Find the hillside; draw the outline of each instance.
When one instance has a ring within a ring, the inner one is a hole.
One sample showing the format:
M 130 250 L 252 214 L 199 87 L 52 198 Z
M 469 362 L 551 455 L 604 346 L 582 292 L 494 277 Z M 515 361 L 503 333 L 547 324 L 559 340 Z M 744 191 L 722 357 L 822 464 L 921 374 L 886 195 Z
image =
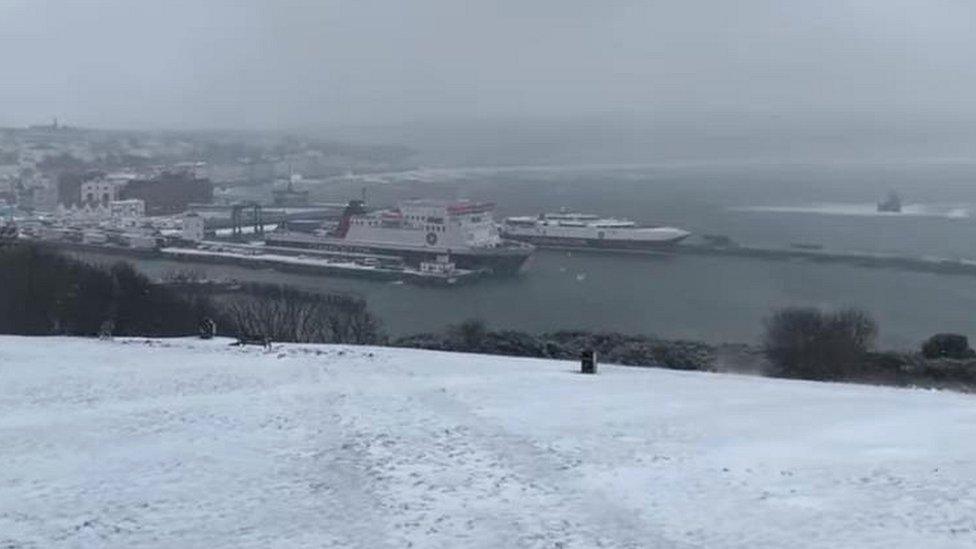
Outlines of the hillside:
M 976 397 L 960 394 L 605 366 L 597 377 L 577 375 L 573 363 L 379 348 L 285 345 L 272 350 L 231 348 L 226 341 L 167 340 L 163 341 L 0 337 L 0 547 L 751 547 L 952 547 L 976 545 Z

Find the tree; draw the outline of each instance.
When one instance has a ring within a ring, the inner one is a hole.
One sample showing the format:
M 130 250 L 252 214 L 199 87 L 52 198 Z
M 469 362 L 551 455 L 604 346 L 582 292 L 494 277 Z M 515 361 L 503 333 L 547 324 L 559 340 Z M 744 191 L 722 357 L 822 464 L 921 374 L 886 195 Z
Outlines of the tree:
M 231 299 L 227 306 L 231 324 L 236 328 L 238 336 L 263 336 L 278 342 L 371 344 L 380 341 L 380 323 L 368 310 L 363 300 L 343 295 L 324 295 L 309 293 L 285 287 L 249 286 L 244 289 L 248 292 Z
M 944 358 L 959 359 L 972 358 L 976 353 L 970 347 L 966 336 L 948 333 L 942 333 L 931 336 L 922 346 L 922 353 L 925 358 L 930 359 Z
M 831 379 L 842 379 L 850 376 L 861 366 L 866 354 L 872 347 L 877 334 L 877 324 L 865 312 L 855 309 L 848 309 L 826 313 L 814 308 L 786 308 L 778 311 L 765 321 L 764 350 L 775 370 L 771 374 L 787 377 L 818 380 Z
M 130 265 L 119 262 L 108 270 L 64 257 L 30 245 L 13 245 L 0 249 L 0 312 L 0 333 L 31 335 L 63 334 L 68 335 L 98 335 L 105 321 L 111 321 L 113 335 L 168 336 L 195 333 L 199 318 L 217 314 L 207 299 L 186 299 L 166 287 L 153 283 Z

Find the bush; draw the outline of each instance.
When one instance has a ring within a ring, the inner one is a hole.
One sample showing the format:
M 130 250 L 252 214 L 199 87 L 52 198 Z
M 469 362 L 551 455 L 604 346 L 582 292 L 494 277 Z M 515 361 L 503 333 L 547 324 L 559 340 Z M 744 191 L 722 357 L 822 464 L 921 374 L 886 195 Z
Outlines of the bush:
M 636 366 L 644 366 L 686 370 L 710 370 L 714 361 L 714 349 L 709 345 L 698 342 L 675 340 L 664 340 L 646 336 L 627 335 L 615 333 L 594 333 L 583 331 L 562 331 L 544 335 L 543 351 L 545 356 L 556 358 L 576 360 L 584 349 L 592 349 L 596 351 L 600 362 Z
M 536 337 L 526 333 L 512 330 L 505 330 L 497 332 L 489 332 L 483 340 L 482 347 L 485 351 L 494 354 L 510 356 L 541 357 L 546 356 L 544 345 Z
M 448 336 L 455 350 L 471 352 L 477 352 L 482 351 L 488 334 L 488 330 L 484 321 L 477 319 L 468 319 L 457 325 L 450 326 L 448 329 Z
M 398 347 L 433 350 L 440 350 L 445 351 L 452 350 L 450 343 L 442 334 L 422 333 L 398 338 L 391 345 Z
M 787 308 L 778 311 L 765 321 L 764 351 L 774 368 L 771 374 L 786 377 L 816 380 L 841 379 L 852 377 L 860 368 L 877 335 L 877 324 L 865 312 L 854 309 L 847 309 L 836 312 L 826 313 L 814 308 Z
M 0 332 L 24 335 L 80 335 L 93 336 L 102 332 L 103 325 L 110 321 L 113 335 L 146 335 L 159 336 L 192 334 L 201 315 L 215 316 L 207 302 L 184 299 L 170 290 L 153 284 L 130 266 L 120 263 L 107 270 L 51 253 L 33 246 L 13 245 L 0 249 L 0 312 Z
M 976 354 L 969 346 L 967 337 L 959 334 L 942 333 L 931 336 L 922 346 L 922 353 L 925 358 L 930 359 L 944 358 L 957 359 L 973 358 Z
M 583 349 L 594 349 L 598 354 L 598 361 L 615 364 L 689 370 L 710 370 L 714 360 L 714 350 L 709 345 L 697 342 L 661 340 L 645 336 L 636 336 L 613 333 L 594 333 L 583 331 L 562 331 L 539 336 L 514 330 L 490 331 L 479 321 L 468 321 L 450 328 L 443 334 L 426 333 L 402 337 L 393 342 L 393 346 L 439 350 L 473 352 L 499 355 L 578 360 Z
M 381 342 L 382 337 L 379 320 L 368 311 L 365 301 L 354 297 L 337 294 L 315 294 L 282 286 L 247 285 L 238 293 L 226 300 L 225 309 L 235 336 L 261 336 L 279 342 L 374 344 Z
M 976 381 L 976 364 L 973 360 L 957 359 L 936 359 L 924 361 L 915 373 L 915 378 L 921 382 L 932 381 L 939 385 L 961 385 L 971 388 Z

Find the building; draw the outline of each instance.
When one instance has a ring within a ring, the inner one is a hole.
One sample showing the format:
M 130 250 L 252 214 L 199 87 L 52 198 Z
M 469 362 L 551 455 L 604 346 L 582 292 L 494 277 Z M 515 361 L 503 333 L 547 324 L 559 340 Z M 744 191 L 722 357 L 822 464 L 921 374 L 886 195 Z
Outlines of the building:
M 186 240 L 197 242 L 204 240 L 205 234 L 205 222 L 204 218 L 195 213 L 189 213 L 183 216 L 183 220 L 182 236 Z
M 164 172 L 150 179 L 137 179 L 128 182 L 119 194 L 119 199 L 125 200 L 132 199 L 139 199 L 145 201 L 146 215 L 169 215 L 185 212 L 190 203 L 210 203 L 213 198 L 213 185 L 209 179 L 201 179 L 188 172 Z
M 139 199 L 129 199 L 127 200 L 117 200 L 110 202 L 109 206 L 111 217 L 116 218 L 137 218 L 144 217 L 146 208 L 144 201 Z
M 104 178 L 96 178 L 81 183 L 81 200 L 83 205 L 108 207 L 111 202 L 119 200 L 119 190 L 120 186 L 117 181 Z

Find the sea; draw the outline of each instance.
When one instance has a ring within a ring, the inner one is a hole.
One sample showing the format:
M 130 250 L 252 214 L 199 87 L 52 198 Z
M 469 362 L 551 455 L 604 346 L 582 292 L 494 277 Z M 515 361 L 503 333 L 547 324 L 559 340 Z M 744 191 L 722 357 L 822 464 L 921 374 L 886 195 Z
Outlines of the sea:
M 698 235 L 724 235 L 743 245 L 790 247 L 796 244 L 822 246 L 825 251 L 851 251 L 976 260 L 976 162 L 951 160 L 909 162 L 697 163 L 426 168 L 328 179 L 310 187 L 315 200 L 339 202 L 365 194 L 370 205 L 389 205 L 400 199 L 421 197 L 464 198 L 495 202 L 498 217 L 535 214 L 564 208 L 684 228 Z M 785 306 L 854 307 L 868 311 L 880 324 L 879 346 L 907 350 L 936 332 L 958 332 L 976 337 L 976 277 L 802 261 L 683 255 L 627 255 L 539 250 L 520 276 L 448 288 L 430 288 L 398 283 L 294 275 L 224 266 L 193 267 L 215 277 L 284 282 L 315 291 L 335 291 L 363 296 L 392 336 L 442 329 L 467 319 L 481 319 L 493 328 L 538 332 L 576 329 L 601 330 L 708 341 L 758 343 L 765 317 Z M 905 208 L 901 214 L 878 213 L 875 204 L 893 190 L 901 196 Z M 158 277 L 185 265 L 152 260 L 140 263 L 143 269 Z M 267 189 L 250 189 L 246 193 L 266 193 Z

